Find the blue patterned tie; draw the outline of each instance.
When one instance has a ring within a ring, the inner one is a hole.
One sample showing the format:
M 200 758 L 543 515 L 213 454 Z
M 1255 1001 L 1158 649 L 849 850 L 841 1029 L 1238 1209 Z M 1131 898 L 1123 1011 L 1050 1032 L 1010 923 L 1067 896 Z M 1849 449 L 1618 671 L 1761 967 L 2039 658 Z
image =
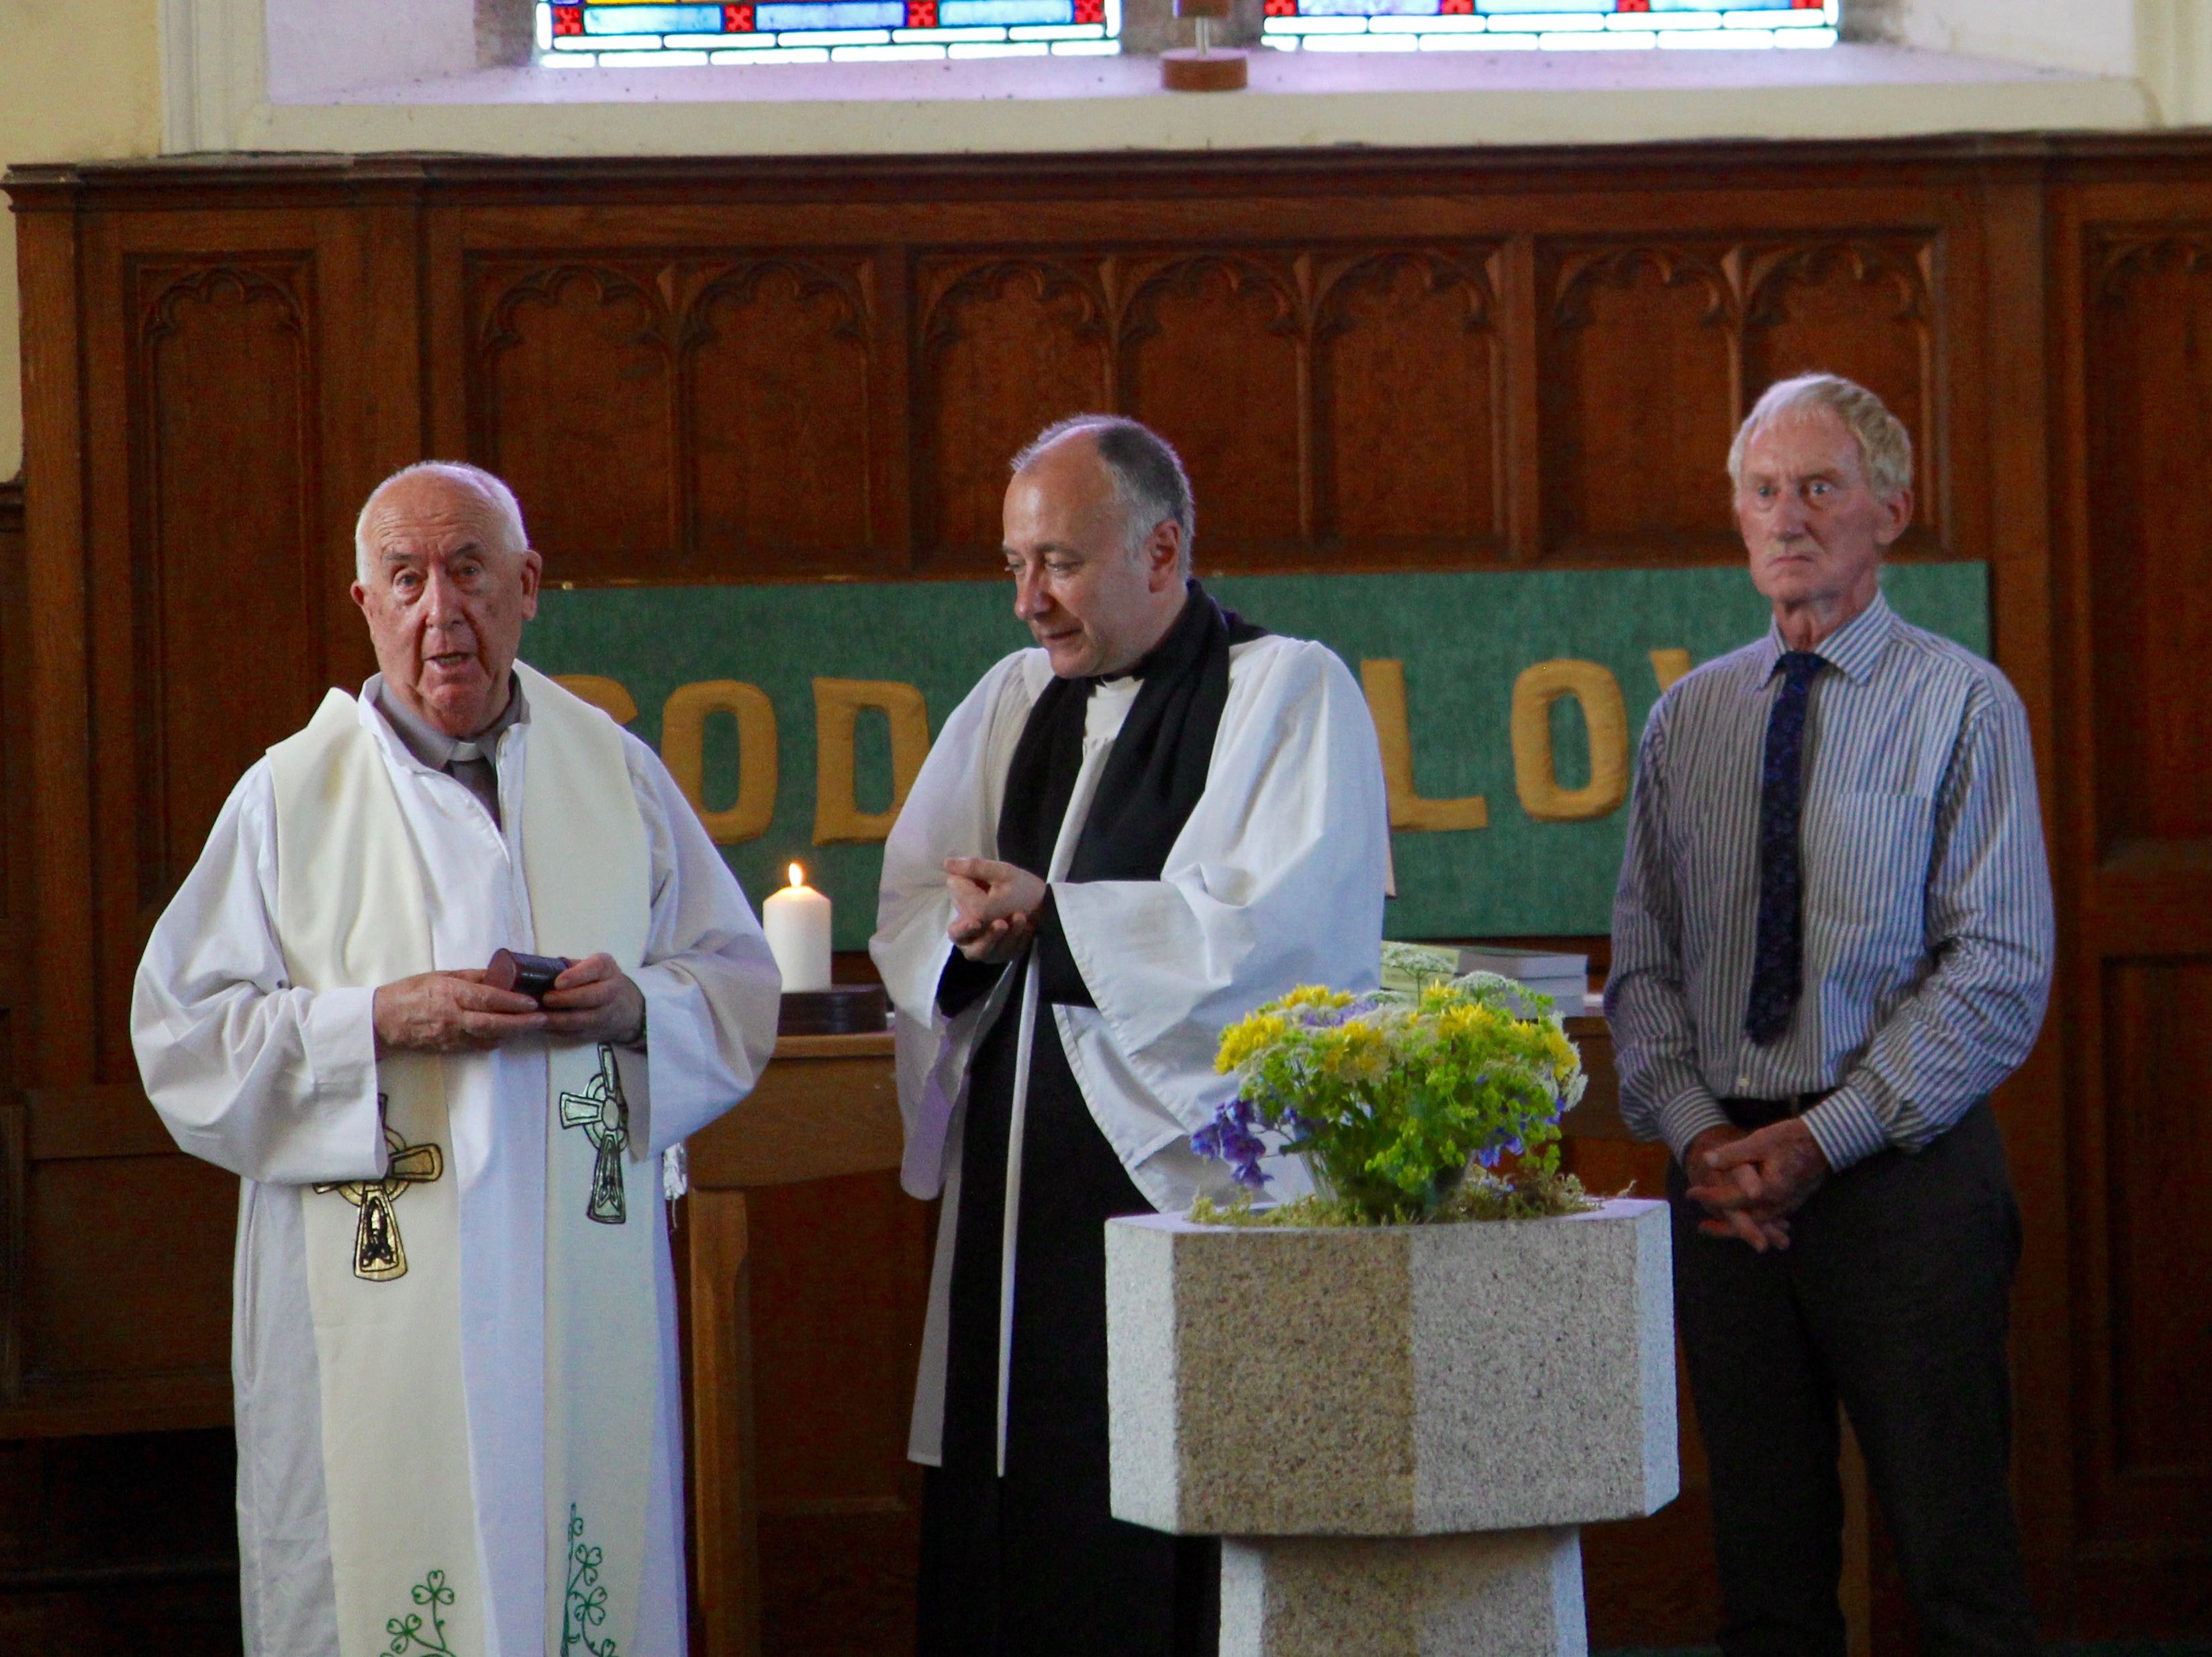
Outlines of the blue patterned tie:
M 1800 998 L 1802 983 L 1802 874 L 1799 848 L 1803 738 L 1811 684 L 1823 665 L 1823 659 L 1810 652 L 1786 652 L 1778 661 L 1785 682 L 1772 705 L 1765 737 L 1759 813 L 1759 890 L 1753 971 L 1744 1028 L 1748 1039 L 1758 1045 L 1771 1041 L 1785 1031 Z

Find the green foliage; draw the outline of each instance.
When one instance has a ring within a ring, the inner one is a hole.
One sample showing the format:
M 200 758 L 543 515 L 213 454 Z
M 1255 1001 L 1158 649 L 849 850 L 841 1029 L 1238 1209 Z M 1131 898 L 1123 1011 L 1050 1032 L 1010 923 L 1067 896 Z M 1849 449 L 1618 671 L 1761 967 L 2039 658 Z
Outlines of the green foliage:
M 1238 1098 L 1194 1144 L 1238 1163 L 1240 1180 L 1256 1185 L 1261 1129 L 1284 1138 L 1283 1150 L 1305 1155 L 1326 1201 L 1370 1224 L 1479 1217 L 1454 1207 L 1471 1168 L 1494 1169 L 1509 1156 L 1518 1161 L 1504 1182 L 1516 1191 L 1555 1193 L 1559 1187 L 1558 1118 L 1579 1100 L 1584 1083 L 1579 1056 L 1547 1000 L 1492 974 L 1358 996 L 1308 986 L 1261 1008 L 1224 1032 L 1216 1063 L 1241 1079 Z M 1523 1017 L 1515 1001 L 1537 1009 Z M 1555 1196 L 1530 1196 L 1540 1207 Z
M 1515 1180 L 1479 1168 L 1471 1171 L 1454 1193 L 1419 1223 L 1437 1223 L 1542 1219 L 1590 1211 L 1601 1205 L 1573 1174 L 1550 1173 Z M 1187 1217 L 1194 1224 L 1293 1229 L 1325 1229 L 1369 1226 L 1395 1223 L 1370 1215 L 1346 1200 L 1312 1193 L 1284 1204 L 1259 1206 L 1248 1187 L 1224 1205 L 1202 1195 L 1194 1203 Z

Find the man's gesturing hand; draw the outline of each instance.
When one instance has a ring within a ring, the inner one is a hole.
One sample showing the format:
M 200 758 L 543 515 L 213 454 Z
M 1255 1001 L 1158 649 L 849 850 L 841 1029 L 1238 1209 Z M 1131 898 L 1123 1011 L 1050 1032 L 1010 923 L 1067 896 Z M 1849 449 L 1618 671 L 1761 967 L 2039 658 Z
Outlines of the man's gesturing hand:
M 492 987 L 481 969 L 421 974 L 380 986 L 374 992 L 372 1016 L 379 1055 L 396 1052 L 447 1053 L 491 1049 L 523 1036 L 545 1033 L 548 1017 L 528 996 Z
M 1789 1247 L 1789 1219 L 1830 1173 L 1825 1156 L 1802 1120 L 1792 1116 L 1747 1134 L 1731 1126 L 1709 1129 L 1692 1142 L 1684 1165 L 1690 1181 L 1688 1194 L 1711 1215 L 1699 1228 L 1709 1235 L 1739 1237 L 1762 1253 L 1767 1247 Z
M 607 953 L 597 953 L 575 962 L 562 972 L 544 998 L 547 1032 L 558 1037 L 620 1043 L 635 1041 L 643 1033 L 646 1009 L 641 991 Z
M 952 858 L 944 863 L 955 913 L 947 933 L 966 958 L 981 962 L 1006 962 L 1016 957 L 1034 937 L 1036 916 L 1048 893 L 1043 880 L 1013 864 L 982 859 Z

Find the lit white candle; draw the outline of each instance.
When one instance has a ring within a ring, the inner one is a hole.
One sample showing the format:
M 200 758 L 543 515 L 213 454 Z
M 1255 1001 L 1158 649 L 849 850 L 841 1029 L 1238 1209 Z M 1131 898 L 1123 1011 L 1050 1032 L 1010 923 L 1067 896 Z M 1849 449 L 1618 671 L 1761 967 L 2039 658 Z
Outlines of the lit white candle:
M 805 886 L 800 865 L 789 865 L 790 886 L 769 895 L 763 907 L 763 932 L 781 972 L 784 992 L 823 991 L 831 986 L 832 904 L 827 896 Z

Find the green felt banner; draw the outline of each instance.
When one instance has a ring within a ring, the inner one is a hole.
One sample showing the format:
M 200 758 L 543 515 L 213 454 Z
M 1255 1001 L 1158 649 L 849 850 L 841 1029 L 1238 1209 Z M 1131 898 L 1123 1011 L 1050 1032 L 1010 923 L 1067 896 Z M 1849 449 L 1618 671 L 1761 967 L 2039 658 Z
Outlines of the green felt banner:
M 1390 936 L 1409 938 L 1600 932 L 1607 931 L 1626 810 L 1583 821 L 1537 821 L 1522 806 L 1510 731 L 1516 681 L 1534 665 L 1565 659 L 1599 665 L 1614 677 L 1626 702 L 1632 744 L 1659 691 L 1651 652 L 1681 649 L 1700 663 L 1763 634 L 1767 610 L 1739 568 L 1224 578 L 1208 585 L 1224 604 L 1273 631 L 1324 640 L 1358 674 L 1364 660 L 1402 662 L 1414 782 L 1423 798 L 1485 797 L 1486 828 L 1393 835 L 1398 893 L 1385 922 Z M 932 734 L 993 661 L 1029 640 L 1011 611 L 1012 585 L 997 581 L 548 591 L 523 646 L 525 658 L 549 674 L 597 674 L 619 682 L 639 709 L 631 728 L 657 747 L 669 695 L 699 681 L 739 681 L 764 693 L 775 717 L 778 785 L 768 830 L 724 852 L 757 907 L 796 859 L 836 903 L 836 946 L 861 948 L 872 928 L 880 850 L 877 845 L 812 845 L 817 789 L 815 678 L 897 682 L 921 691 Z M 1987 567 L 1955 563 L 1896 566 L 1885 575 L 1888 598 L 1904 617 L 1988 653 Z M 864 711 L 856 729 L 855 800 L 863 811 L 887 809 L 893 778 L 888 716 Z M 739 794 L 737 721 L 720 715 L 707 720 L 699 788 L 708 808 L 727 809 Z M 1566 696 L 1549 709 L 1558 785 L 1572 790 L 1590 780 L 1590 744 L 1578 701 Z

